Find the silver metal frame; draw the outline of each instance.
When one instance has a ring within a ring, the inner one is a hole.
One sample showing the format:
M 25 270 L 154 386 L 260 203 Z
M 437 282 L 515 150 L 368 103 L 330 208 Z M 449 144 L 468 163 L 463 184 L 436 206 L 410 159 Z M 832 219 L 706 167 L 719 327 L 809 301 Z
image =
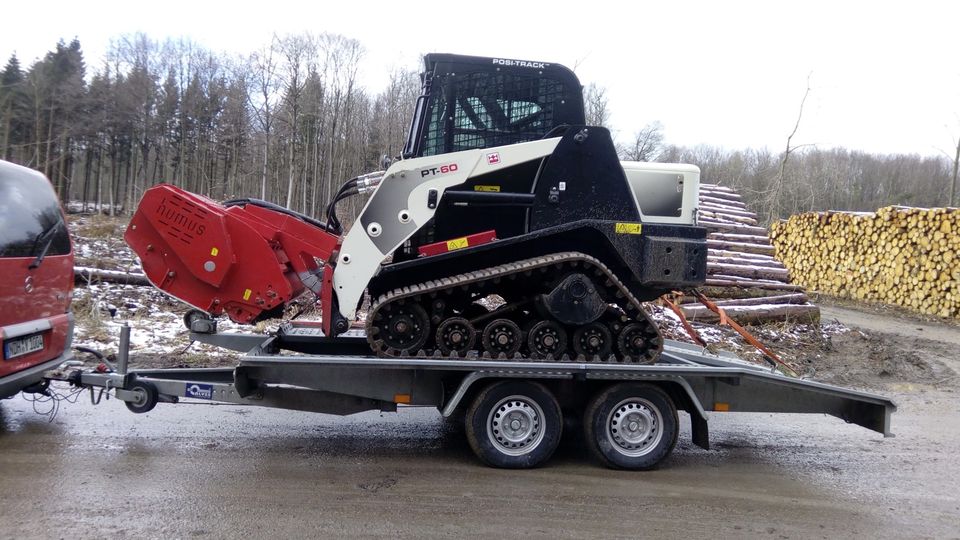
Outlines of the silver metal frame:
M 136 380 L 154 384 L 162 402 L 176 402 L 179 398 L 196 397 L 199 388 L 208 401 L 289 409 L 344 415 L 370 410 L 395 411 L 399 400 L 409 405 L 437 407 L 444 416 L 452 416 L 477 382 L 486 379 L 518 379 L 592 381 L 651 381 L 671 391 L 677 407 L 690 413 L 694 444 L 708 448 L 708 411 L 807 413 L 825 413 L 892 437 L 889 424 L 897 406 L 886 397 L 790 377 L 746 362 L 729 353 L 714 354 L 693 345 L 667 340 L 660 363 L 652 365 L 603 363 L 518 361 L 475 359 L 384 358 L 369 356 L 295 355 L 272 352 L 275 336 L 240 334 L 191 334 L 199 340 L 228 348 L 247 351 L 234 368 L 129 370 L 129 327 L 122 328 L 120 354 L 111 374 L 67 366 L 45 374 L 50 380 L 69 380 L 86 387 L 113 390 L 118 399 L 133 402 L 143 397 L 128 390 Z M 454 392 L 444 392 L 444 382 L 459 381 Z

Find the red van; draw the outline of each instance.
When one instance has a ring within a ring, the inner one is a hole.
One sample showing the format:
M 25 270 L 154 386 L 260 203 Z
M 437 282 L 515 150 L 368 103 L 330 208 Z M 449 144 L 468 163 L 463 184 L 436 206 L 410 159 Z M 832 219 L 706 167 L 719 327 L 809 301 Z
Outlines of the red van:
M 49 180 L 43 175 L 33 170 L 0 160 L 0 341 L 2 356 L 0 360 L 0 398 L 8 397 L 41 381 L 43 372 L 70 358 L 74 321 L 70 308 L 74 278 L 72 245 L 61 206 Z

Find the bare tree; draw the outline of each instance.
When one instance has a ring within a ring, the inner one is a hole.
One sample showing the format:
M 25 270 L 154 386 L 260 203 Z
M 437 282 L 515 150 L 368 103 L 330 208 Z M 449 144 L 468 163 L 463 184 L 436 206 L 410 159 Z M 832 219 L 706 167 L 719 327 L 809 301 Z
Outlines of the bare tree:
M 788 136 L 786 142 L 785 149 L 781 156 L 778 172 L 768 187 L 766 195 L 766 207 L 767 219 L 775 219 L 779 217 L 782 205 L 781 199 L 784 185 L 784 178 L 788 161 L 792 153 L 801 147 L 807 145 L 793 146 L 792 141 L 798 130 L 802 119 L 805 103 L 811 91 L 810 84 L 810 74 L 808 74 L 806 88 L 802 99 L 800 105 L 794 128 Z
M 942 150 L 940 151 L 952 161 L 952 173 L 949 185 L 948 194 L 948 206 L 952 207 L 957 206 L 956 197 L 958 174 L 958 169 L 960 169 L 960 137 L 954 137 L 954 143 L 953 156 Z M 956 118 L 960 121 L 960 115 Z
M 621 158 L 630 161 L 643 161 L 647 162 L 656 161 L 660 156 L 663 150 L 664 137 L 663 126 L 659 121 L 655 121 L 646 125 L 634 135 L 634 139 L 631 145 L 621 150 Z
M 271 138 L 278 91 L 280 87 L 279 68 L 276 56 L 278 40 L 274 35 L 269 45 L 252 54 L 249 59 L 249 74 L 252 80 L 250 86 L 257 91 L 248 94 L 248 100 L 253 110 L 255 118 L 263 135 L 263 146 L 262 163 L 260 179 L 260 199 L 267 199 L 266 191 L 268 174 Z
M 584 96 L 586 123 L 590 126 L 609 127 L 610 113 L 608 105 L 608 100 L 605 87 L 598 86 L 592 82 L 586 89 Z
M 952 176 L 949 195 L 949 207 L 957 206 L 956 199 L 956 195 L 958 175 L 958 166 L 960 166 L 960 138 L 958 138 L 953 161 Z
M 315 55 L 316 48 L 313 38 L 308 34 L 286 36 L 279 41 L 279 49 L 284 58 L 283 76 L 284 106 L 284 119 L 288 125 L 288 180 L 285 206 L 292 207 L 295 181 L 295 167 L 298 143 L 298 130 L 301 110 L 303 105 L 301 99 L 305 86 L 310 67 Z

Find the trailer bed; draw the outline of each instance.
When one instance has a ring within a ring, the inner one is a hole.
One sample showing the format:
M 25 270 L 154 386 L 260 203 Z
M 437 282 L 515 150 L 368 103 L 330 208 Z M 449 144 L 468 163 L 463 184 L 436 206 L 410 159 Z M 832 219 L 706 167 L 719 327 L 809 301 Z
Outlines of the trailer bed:
M 291 327 L 272 335 L 193 332 L 191 336 L 196 340 L 243 352 L 236 366 L 225 368 L 128 369 L 129 328 L 122 331 L 120 360 L 108 370 L 68 365 L 47 373 L 47 380 L 65 380 L 79 386 L 111 391 L 134 412 L 146 412 L 159 402 L 173 402 L 185 398 L 344 415 L 370 410 L 395 411 L 398 405 L 435 407 L 446 417 L 461 415 L 492 383 L 508 381 L 539 385 L 553 393 L 562 409 L 579 413 L 587 407 L 586 398 L 618 383 L 648 385 L 660 389 L 678 409 L 689 413 L 693 443 L 709 449 L 708 412 L 821 413 L 831 415 L 890 437 L 894 402 L 882 396 L 791 377 L 742 360 L 729 353 L 714 354 L 694 345 L 668 340 L 659 361 L 653 365 L 513 359 L 461 358 L 387 358 L 358 354 L 366 340 L 356 331 L 336 340 L 324 340 L 310 327 Z M 309 355 L 290 349 L 324 351 Z

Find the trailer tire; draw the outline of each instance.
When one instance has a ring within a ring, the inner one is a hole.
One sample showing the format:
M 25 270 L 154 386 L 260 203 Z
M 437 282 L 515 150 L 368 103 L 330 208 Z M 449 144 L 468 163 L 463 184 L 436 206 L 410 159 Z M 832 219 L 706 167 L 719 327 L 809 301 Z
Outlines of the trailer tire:
M 159 400 L 159 395 L 156 386 L 149 382 L 143 381 L 134 381 L 132 385 L 126 390 L 136 393 L 138 398 L 137 401 L 124 401 L 125 405 L 131 412 L 139 414 L 150 412 L 155 407 Z
M 538 467 L 550 458 L 559 444 L 563 425 L 561 409 L 554 396 L 542 384 L 523 381 L 502 381 L 489 385 L 478 394 L 467 411 L 465 421 L 467 439 L 473 451 L 483 462 L 492 467 L 517 469 Z
M 591 400 L 584 413 L 584 433 L 587 445 L 598 459 L 607 466 L 612 468 L 634 470 L 648 470 L 655 467 L 672 452 L 677 440 L 679 423 L 675 405 L 666 393 L 654 385 L 639 383 L 622 383 L 611 386 L 602 391 Z

